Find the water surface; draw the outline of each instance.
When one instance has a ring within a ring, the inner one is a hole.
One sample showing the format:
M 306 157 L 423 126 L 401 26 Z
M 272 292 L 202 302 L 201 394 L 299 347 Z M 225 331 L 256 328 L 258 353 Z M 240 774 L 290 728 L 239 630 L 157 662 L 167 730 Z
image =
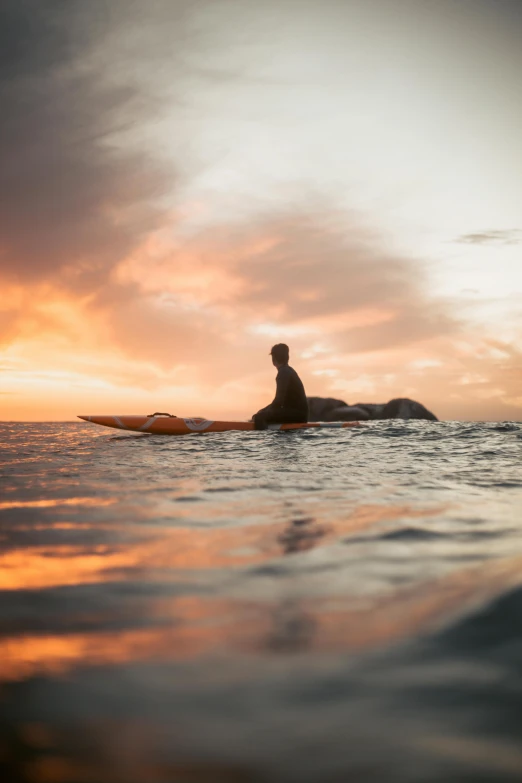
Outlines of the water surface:
M 522 779 L 522 469 L 522 425 L 513 423 L 441 423 L 389 421 L 370 424 L 363 429 L 210 434 L 175 437 L 124 435 L 88 424 L 0 424 L 0 766 L 7 781 L 58 783 L 274 781 L 518 781 Z

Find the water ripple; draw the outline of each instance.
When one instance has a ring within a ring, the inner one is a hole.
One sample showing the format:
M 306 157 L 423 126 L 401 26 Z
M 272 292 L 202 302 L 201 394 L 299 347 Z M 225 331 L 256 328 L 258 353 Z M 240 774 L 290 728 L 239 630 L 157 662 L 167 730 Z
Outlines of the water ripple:
M 397 781 L 478 780 L 513 781 L 522 779 L 520 746 L 522 634 L 518 622 L 522 601 L 521 423 L 373 422 L 359 430 L 229 433 L 172 438 L 150 435 L 117 435 L 87 424 L 0 424 L 0 643 L 2 694 L 0 701 L 0 765 L 5 778 L 30 783 L 209 781 Z

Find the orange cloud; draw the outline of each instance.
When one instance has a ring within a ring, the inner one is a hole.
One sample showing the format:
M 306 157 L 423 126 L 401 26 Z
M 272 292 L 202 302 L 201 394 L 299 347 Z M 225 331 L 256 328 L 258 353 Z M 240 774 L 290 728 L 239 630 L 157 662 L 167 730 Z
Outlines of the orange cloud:
M 272 395 L 273 375 L 266 355 L 272 342 L 287 341 L 310 394 L 343 397 L 349 401 L 385 401 L 395 396 L 416 397 L 443 418 L 516 418 L 520 409 L 520 355 L 517 349 L 465 321 L 455 302 L 429 297 L 427 277 L 414 261 L 387 256 L 375 239 L 354 227 L 340 229 L 337 218 L 329 220 L 306 211 L 289 218 L 268 217 L 247 227 L 208 229 L 182 240 L 180 227 L 169 223 L 139 244 L 127 258 L 117 263 L 88 293 L 43 282 L 29 287 L 11 286 L 4 307 L 4 384 L 3 417 L 34 418 L 72 418 L 80 409 L 138 412 L 147 408 L 175 408 L 177 415 L 248 416 Z M 66 409 L 56 403 L 56 394 L 65 381 L 68 391 Z

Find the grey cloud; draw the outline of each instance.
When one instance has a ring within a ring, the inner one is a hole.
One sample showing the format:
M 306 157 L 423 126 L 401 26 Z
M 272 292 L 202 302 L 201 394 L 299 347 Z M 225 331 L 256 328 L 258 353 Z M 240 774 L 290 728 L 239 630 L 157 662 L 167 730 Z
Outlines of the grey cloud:
M 522 240 L 522 230 L 516 229 L 510 230 L 492 230 L 462 235 L 455 240 L 460 243 L 477 245 L 494 244 L 499 244 L 510 245 L 519 244 Z
M 205 231 L 184 246 L 183 251 L 193 255 L 196 266 L 210 270 L 217 263 L 226 275 L 223 285 L 217 285 L 211 307 L 193 310 L 162 298 L 145 296 L 138 284 L 105 288 L 90 304 L 94 315 L 103 314 L 110 332 L 112 342 L 137 359 L 147 358 L 157 366 L 166 368 L 174 362 L 199 363 L 204 360 L 212 362 L 219 356 L 221 365 L 231 348 L 228 333 L 241 334 L 254 320 L 281 324 L 280 340 L 292 342 L 285 334 L 285 327 L 318 319 L 319 328 L 325 328 L 329 339 L 341 353 L 380 350 L 459 333 L 463 327 L 450 303 L 430 296 L 425 269 L 420 261 L 389 254 L 372 238 L 355 224 L 341 226 L 316 208 L 296 209 L 292 215 L 269 215 L 247 226 Z M 342 327 L 342 319 L 359 311 L 385 312 L 386 321 Z M 165 282 L 176 280 L 176 252 L 164 267 Z M 234 360 L 224 373 L 234 375 L 238 346 L 233 348 Z M 228 277 L 240 285 L 228 290 Z M 321 320 L 332 316 L 334 322 L 321 325 Z M 243 369 L 249 360 L 247 355 L 240 363 Z
M 279 307 L 283 313 L 281 321 L 291 322 L 344 314 L 359 310 L 380 310 L 390 314 L 390 320 L 372 325 L 349 328 L 339 339 L 342 343 L 365 350 L 380 349 L 457 332 L 462 327 L 450 303 L 430 296 L 425 268 L 421 260 L 401 257 L 386 251 L 375 237 L 369 236 L 356 225 L 337 226 L 316 212 L 303 214 L 257 227 L 261 235 L 277 237 L 277 244 L 263 253 L 240 259 L 235 265 L 235 271 L 244 284 L 241 304 L 269 311 L 272 306 Z M 313 291 L 313 299 L 306 295 Z
M 422 341 L 454 334 L 459 331 L 461 326 L 452 313 L 441 303 L 424 301 L 420 307 L 411 302 L 404 302 L 402 308 L 398 310 L 390 321 L 369 326 L 354 328 L 340 335 L 340 342 L 343 348 L 353 352 L 366 352 L 376 350 L 392 349 Z
M 171 180 L 172 173 L 143 153 L 118 151 L 111 145 L 113 132 L 132 127 L 143 119 L 144 99 L 133 84 L 109 87 L 97 64 L 94 43 L 99 47 L 114 24 L 118 3 L 112 6 L 98 0 L 86 3 L 75 0 L 25 0 L 5 0 L 2 6 L 3 23 L 0 27 L 0 100 L 3 112 L 0 127 L 0 191 L 2 195 L 0 230 L 2 237 L 0 273 L 25 282 L 55 277 L 65 268 L 70 269 L 66 282 L 75 287 L 93 287 L 133 245 L 143 233 L 152 227 L 159 211 L 152 204 Z
M 93 301 L 92 306 L 107 313 L 110 321 L 116 325 L 117 339 L 123 348 L 141 356 L 150 355 L 155 361 L 173 355 L 172 349 L 165 353 L 161 347 L 167 344 L 191 363 L 190 355 L 199 362 L 204 354 L 212 361 L 219 353 L 221 361 L 229 348 L 227 332 L 241 334 L 249 325 L 265 322 L 282 325 L 279 340 L 292 342 L 292 337 L 285 334 L 285 327 L 305 324 L 313 328 L 314 319 L 338 350 L 343 352 L 380 350 L 460 333 L 465 326 L 452 303 L 430 295 L 427 273 L 422 261 L 389 253 L 376 238 L 358 226 L 356 221 L 341 224 L 339 218 L 327 213 L 323 200 L 321 209 L 314 203 L 289 211 L 283 217 L 276 212 L 242 226 L 228 226 L 202 232 L 185 243 L 183 252 L 194 258 L 194 267 L 210 272 L 217 263 L 225 278 L 205 294 L 211 294 L 211 308 L 193 312 L 167 308 L 164 301 L 147 302 L 148 315 L 141 311 L 139 286 L 130 286 L 126 293 L 112 289 Z M 167 283 L 175 284 L 177 273 L 176 252 L 168 262 L 160 262 Z M 131 316 L 140 312 L 139 322 L 146 323 L 146 340 L 137 335 L 140 326 Z M 351 315 L 367 312 L 367 325 L 357 325 L 357 314 L 350 326 Z M 372 323 L 372 313 L 376 313 L 376 322 Z M 378 321 L 381 313 L 387 320 Z
M 125 9 L 131 9 L 134 29 L 132 56 L 157 43 L 162 52 L 176 47 L 175 30 L 164 29 L 158 39 L 152 35 L 138 3 L 95 0 L 5 0 L 2 6 L 4 21 L 0 28 L 0 97 L 3 121 L 0 125 L 0 191 L 2 195 L 0 273 L 27 282 L 43 279 L 82 291 L 100 289 L 114 266 L 162 219 L 154 204 L 156 196 L 172 185 L 173 172 L 145 154 L 117 151 L 112 143 L 114 132 L 143 122 L 147 102 L 134 81 L 137 63 L 128 80 L 120 79 L 121 87 L 109 86 L 105 77 L 112 64 L 118 73 L 124 73 L 123 46 L 112 54 L 112 33 Z M 261 314 L 276 304 L 283 313 L 282 320 L 292 322 L 368 307 L 387 307 L 395 313 L 391 323 L 360 329 L 360 339 L 376 347 L 392 339 L 409 340 L 458 328 L 443 306 L 428 299 L 422 264 L 387 254 L 355 227 L 332 228 L 323 207 L 297 209 L 284 216 L 269 215 L 241 232 L 227 231 L 231 256 L 241 260 L 229 264 L 244 286 L 241 299 L 233 303 L 239 318 L 248 310 Z M 213 320 L 165 310 L 154 301 L 139 307 L 140 291 L 120 293 L 114 284 L 106 290 L 115 330 L 125 348 L 160 360 L 166 335 L 180 334 L 180 344 L 204 351 Z M 277 243 L 270 249 L 254 255 L 240 252 L 242 241 L 276 235 Z M 171 22 L 183 3 L 152 2 L 156 26 L 167 11 Z M 104 307 L 97 298 L 92 310 Z M 147 42 L 141 50 L 140 33 Z
M 252 234 L 276 239 L 276 243 L 261 253 L 257 252 L 251 257 L 240 257 L 234 270 L 246 286 L 242 298 L 245 303 L 269 305 L 278 302 L 292 319 L 307 318 L 343 312 L 352 307 L 389 304 L 393 306 L 401 302 L 424 277 L 420 264 L 415 269 L 415 263 L 387 254 L 378 247 L 374 238 L 366 236 L 356 225 L 335 226 L 322 211 L 313 209 L 282 218 L 277 216 L 253 227 Z M 306 295 L 311 291 L 315 292 L 313 300 Z

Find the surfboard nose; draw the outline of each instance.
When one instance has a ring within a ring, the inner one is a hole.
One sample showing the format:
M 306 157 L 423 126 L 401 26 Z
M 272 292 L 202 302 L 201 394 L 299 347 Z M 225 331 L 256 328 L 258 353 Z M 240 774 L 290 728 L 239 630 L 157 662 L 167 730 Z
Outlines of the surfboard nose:
M 86 421 L 90 421 L 90 416 L 86 415 L 77 415 L 77 417 Z

